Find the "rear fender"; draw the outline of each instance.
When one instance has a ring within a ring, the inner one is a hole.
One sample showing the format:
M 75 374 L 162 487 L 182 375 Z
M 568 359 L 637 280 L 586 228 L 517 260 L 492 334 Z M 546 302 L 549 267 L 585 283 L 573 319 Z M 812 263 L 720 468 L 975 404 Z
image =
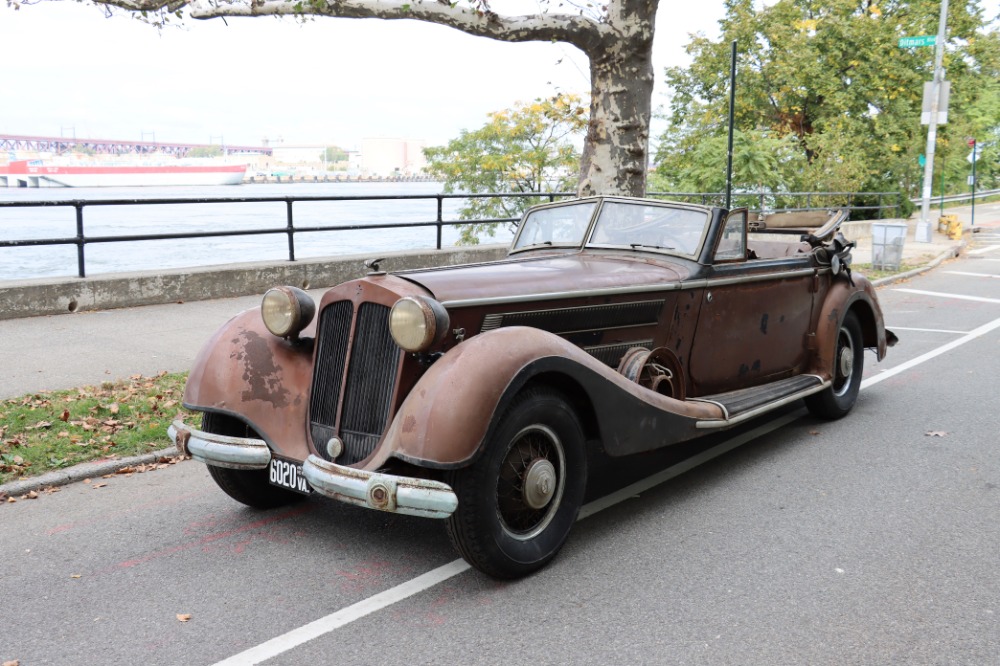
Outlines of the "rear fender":
M 534 380 L 552 384 L 570 382 L 581 389 L 594 407 L 598 434 L 610 455 L 626 455 L 697 437 L 695 425 L 699 419 L 721 419 L 722 411 L 713 404 L 677 401 L 639 386 L 560 337 L 538 329 L 523 327 L 506 327 L 475 336 L 454 348 L 433 364 L 403 402 L 386 434 L 383 450 L 394 457 L 426 467 L 449 468 L 465 466 L 474 460 L 515 394 Z
M 831 286 L 821 309 L 816 331 L 817 351 L 815 373 L 828 379 L 833 368 L 839 329 L 841 324 L 848 311 L 854 310 L 861 324 L 864 347 L 875 349 L 879 361 L 884 358 L 888 345 L 883 316 L 874 287 L 865 277 L 854 273 L 853 278 L 855 286 L 845 279 L 837 279 Z
M 258 307 L 237 315 L 218 330 L 199 352 L 188 378 L 183 399 L 185 407 L 198 411 L 224 413 L 235 417 L 246 423 L 279 454 L 303 460 L 308 454 L 305 426 L 308 422 L 308 397 L 312 375 L 312 339 L 315 329 L 315 321 L 303 331 L 301 341 L 293 343 L 274 336 L 264 326 Z

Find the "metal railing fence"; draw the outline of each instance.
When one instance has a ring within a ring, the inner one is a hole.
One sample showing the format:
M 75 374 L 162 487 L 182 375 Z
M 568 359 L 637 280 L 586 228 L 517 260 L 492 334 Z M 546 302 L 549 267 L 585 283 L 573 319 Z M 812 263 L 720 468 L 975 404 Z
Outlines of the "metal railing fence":
M 445 227 L 473 224 L 492 224 L 515 223 L 520 217 L 462 220 L 444 220 L 444 201 L 456 199 L 535 199 L 552 202 L 559 199 L 576 197 L 574 192 L 522 192 L 518 193 L 381 195 L 321 196 L 288 196 L 177 198 L 13 201 L 0 201 L 0 213 L 6 209 L 32 207 L 72 207 L 75 212 L 76 235 L 71 237 L 0 240 L 0 248 L 76 245 L 78 278 L 86 277 L 86 246 L 94 244 L 244 236 L 283 235 L 287 237 L 288 261 L 295 261 L 295 235 L 304 233 L 436 227 L 436 249 L 442 249 L 442 232 Z M 114 235 L 86 235 L 84 210 L 94 207 L 205 204 L 275 203 L 285 203 L 284 226 L 188 232 Z M 400 200 L 435 200 L 437 217 L 432 221 L 308 226 L 295 226 L 294 207 L 295 203 L 362 201 L 395 201 Z M 829 209 L 835 207 L 848 206 L 855 210 L 877 211 L 878 219 L 882 218 L 885 211 L 898 209 L 902 196 L 893 192 L 804 192 L 800 193 L 761 193 L 733 195 L 733 207 L 747 207 L 759 212 L 785 212 Z M 670 199 L 719 206 L 724 199 L 723 193 L 649 193 L 650 198 Z

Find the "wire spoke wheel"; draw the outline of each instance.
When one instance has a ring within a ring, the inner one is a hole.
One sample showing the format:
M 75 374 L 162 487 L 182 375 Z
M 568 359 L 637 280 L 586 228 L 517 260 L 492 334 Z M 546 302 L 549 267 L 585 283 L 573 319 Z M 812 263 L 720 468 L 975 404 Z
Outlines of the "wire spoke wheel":
M 447 479 L 459 498 L 458 508 L 448 519 L 448 533 L 457 551 L 473 566 L 491 576 L 508 579 L 524 576 L 542 567 L 555 557 L 567 538 L 582 503 L 586 484 L 586 459 L 583 430 L 569 401 L 555 390 L 539 387 L 526 389 L 515 397 L 487 438 L 479 455 L 469 466 L 448 472 Z
M 523 429 L 515 438 L 501 466 L 497 486 L 497 504 L 499 516 L 505 530 L 513 537 L 519 539 L 529 539 L 535 536 L 548 525 L 560 503 L 565 484 L 565 457 L 562 446 L 555 433 L 547 427 L 538 425 Z

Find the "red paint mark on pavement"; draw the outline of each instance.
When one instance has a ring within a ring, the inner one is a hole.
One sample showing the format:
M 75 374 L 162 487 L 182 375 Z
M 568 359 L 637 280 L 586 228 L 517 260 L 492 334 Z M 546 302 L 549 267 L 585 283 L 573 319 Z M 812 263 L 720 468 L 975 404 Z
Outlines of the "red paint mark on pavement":
M 71 530 L 89 527 L 95 524 L 107 524 L 109 520 L 152 508 L 167 507 L 210 493 L 216 494 L 214 489 L 196 492 L 138 505 L 123 510 L 107 513 L 103 513 L 98 517 L 86 520 L 60 525 L 47 530 L 46 535 L 54 535 L 63 533 Z
M 141 557 L 125 560 L 117 564 L 114 568 L 130 568 L 167 556 L 195 548 L 206 546 L 241 533 L 266 527 L 314 510 L 314 505 L 305 505 L 283 513 L 258 520 L 233 529 L 212 533 L 186 543 L 150 553 Z

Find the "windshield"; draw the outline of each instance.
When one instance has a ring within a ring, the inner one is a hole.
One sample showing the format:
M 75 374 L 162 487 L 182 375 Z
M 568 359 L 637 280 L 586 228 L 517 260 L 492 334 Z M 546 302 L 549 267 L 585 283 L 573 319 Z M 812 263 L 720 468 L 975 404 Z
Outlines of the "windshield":
M 628 246 L 637 249 L 651 249 L 692 256 L 696 255 L 701 244 L 703 234 L 709 220 L 708 211 L 639 203 L 613 202 L 608 201 L 602 208 L 590 242 L 597 245 Z
M 562 245 L 581 246 L 583 241 L 596 205 L 595 200 L 573 204 L 543 208 L 529 213 L 523 221 L 513 248 L 517 249 L 540 245 Z

